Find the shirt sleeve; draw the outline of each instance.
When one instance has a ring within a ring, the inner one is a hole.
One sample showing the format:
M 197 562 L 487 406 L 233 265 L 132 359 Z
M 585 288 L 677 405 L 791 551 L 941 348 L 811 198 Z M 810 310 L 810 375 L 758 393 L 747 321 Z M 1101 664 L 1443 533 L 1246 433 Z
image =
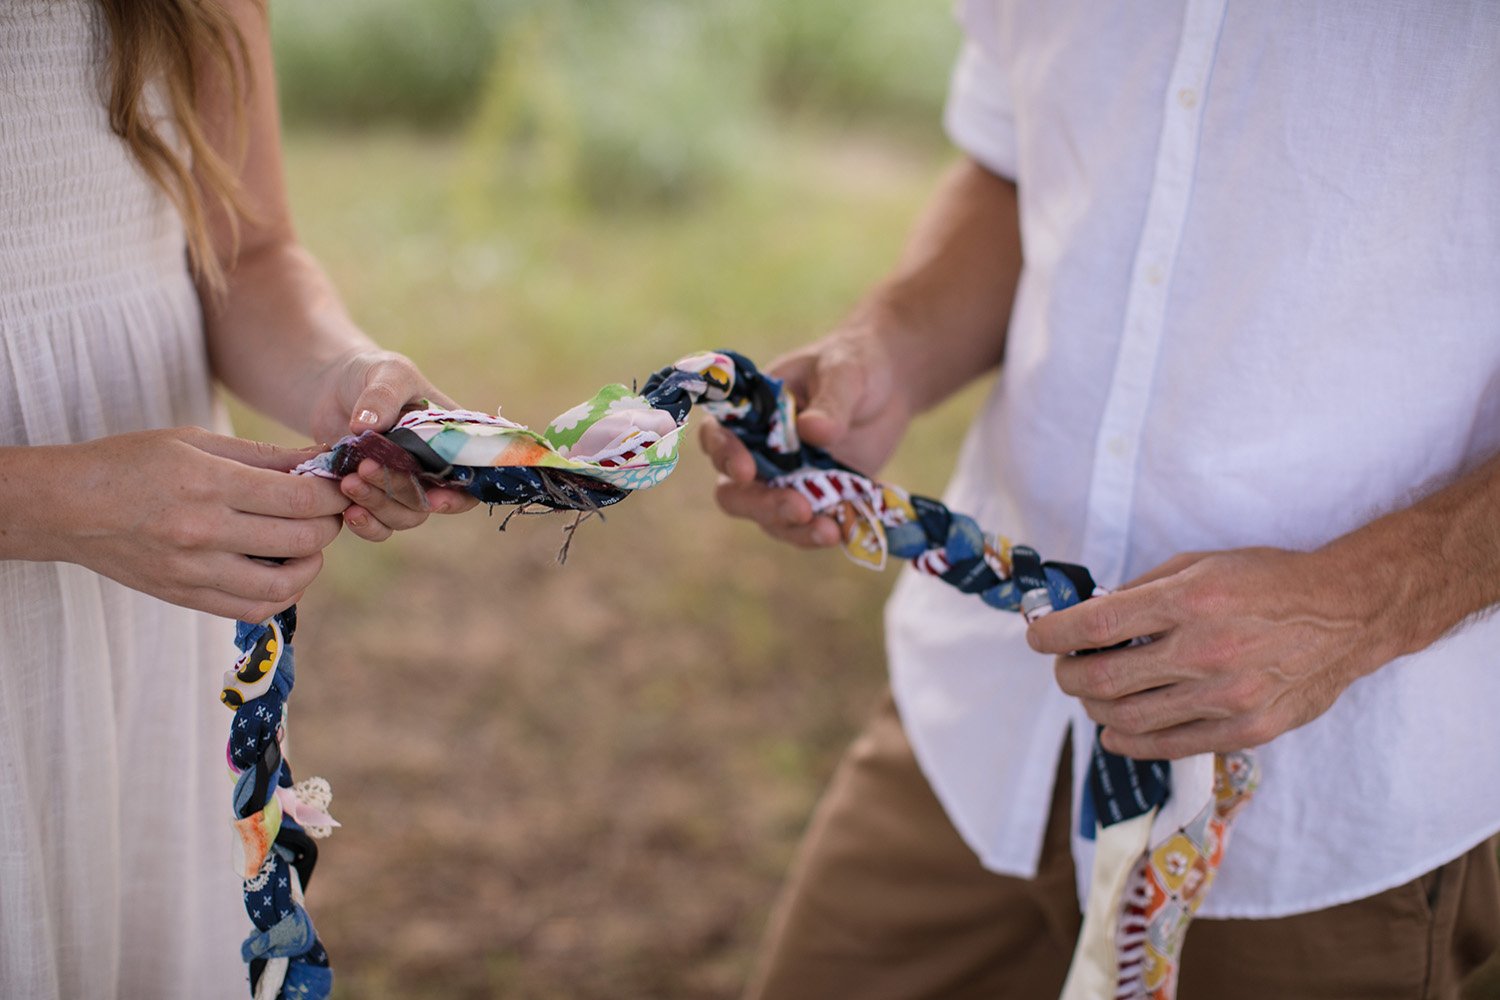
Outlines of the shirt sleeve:
M 965 32 L 965 41 L 953 73 L 944 114 L 944 124 L 951 141 L 960 149 L 989 170 L 1012 180 L 1016 178 L 1017 160 L 1014 110 L 1009 78 L 1002 63 L 993 0 L 963 0 L 957 10 L 957 17 Z

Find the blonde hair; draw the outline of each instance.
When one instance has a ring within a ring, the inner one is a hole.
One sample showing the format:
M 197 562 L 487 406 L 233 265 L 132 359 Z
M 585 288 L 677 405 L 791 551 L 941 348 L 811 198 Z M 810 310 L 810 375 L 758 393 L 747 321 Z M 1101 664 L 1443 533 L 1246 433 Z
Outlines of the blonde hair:
M 220 0 L 99 0 L 110 39 L 105 79 L 110 126 L 179 211 L 185 227 L 190 264 L 198 283 L 217 293 L 225 287 L 225 267 L 213 246 L 209 214 L 220 210 L 227 219 L 230 241 L 225 258 L 231 268 L 238 245 L 239 221 L 246 208 L 238 173 L 246 136 L 243 103 L 250 87 L 248 51 L 241 31 Z M 200 119 L 197 103 L 204 82 L 219 78 L 232 108 L 232 150 L 216 150 Z M 160 79 L 186 155 L 164 137 L 146 104 L 146 88 Z

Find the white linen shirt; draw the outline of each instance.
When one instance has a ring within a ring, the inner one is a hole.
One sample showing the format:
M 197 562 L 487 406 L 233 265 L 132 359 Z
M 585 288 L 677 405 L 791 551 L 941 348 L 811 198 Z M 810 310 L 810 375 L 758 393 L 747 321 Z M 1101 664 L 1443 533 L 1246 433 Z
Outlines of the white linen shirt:
M 959 10 L 967 35 L 946 114 L 951 138 L 980 164 L 1018 182 L 1024 261 L 1000 378 L 964 444 L 947 502 L 1049 558 L 1082 563 L 1111 588 L 1181 552 L 1265 545 L 1307 550 L 1353 529 L 1500 450 L 1500 3 L 1390 0 L 1377 4 L 1204 0 L 1125 5 L 1076 0 L 969 0 Z M 1236 824 L 1226 859 L 1202 916 L 1273 917 L 1328 907 L 1395 887 L 1461 854 L 1500 828 L 1500 620 L 1492 616 L 1354 683 L 1326 714 L 1262 748 L 1263 786 Z M 906 572 L 887 610 L 893 690 L 921 766 L 961 834 L 991 870 L 1034 875 L 1059 752 L 1072 725 L 1075 813 L 1094 724 L 1055 684 L 1051 661 L 1028 650 L 1020 616 L 999 613 L 933 579 Z M 1074 834 L 1082 893 L 1092 846 Z

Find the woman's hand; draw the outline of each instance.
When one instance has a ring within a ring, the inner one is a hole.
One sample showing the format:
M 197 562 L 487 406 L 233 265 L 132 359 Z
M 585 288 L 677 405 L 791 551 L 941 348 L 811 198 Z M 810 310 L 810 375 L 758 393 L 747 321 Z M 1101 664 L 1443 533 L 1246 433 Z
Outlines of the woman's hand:
M 216 435 L 198 428 L 180 428 L 110 436 L 76 445 L 4 448 L 0 468 L 0 495 L 9 511 L 0 525 L 0 557 L 73 562 L 170 603 L 256 623 L 295 603 L 322 568 L 322 550 L 340 533 L 340 515 L 350 504 L 333 483 L 310 476 L 290 476 L 286 472 L 315 453 Z
M 782 379 L 799 403 L 798 434 L 805 443 L 821 446 L 857 470 L 873 475 L 889 458 L 905 432 L 913 413 L 910 404 L 899 390 L 900 381 L 893 356 L 867 323 L 852 324 L 771 364 L 767 372 Z M 830 516 L 815 516 L 809 501 L 791 489 L 773 489 L 757 481 L 753 457 L 734 435 L 713 421 L 702 423 L 699 441 L 720 474 L 715 498 L 725 513 L 754 521 L 771 536 L 801 547 L 820 548 L 839 544 L 842 532 Z
M 453 408 L 454 403 L 432 385 L 410 360 L 401 354 L 378 350 L 361 350 L 339 358 L 324 372 L 311 415 L 313 433 L 317 440 L 330 444 L 346 434 L 391 429 L 407 405 L 427 400 L 438 406 Z M 371 460 L 364 461 L 356 474 L 347 475 L 339 487 L 352 504 L 343 512 L 344 521 L 358 537 L 381 542 L 397 530 L 405 530 L 423 523 L 430 513 L 456 513 L 473 508 L 478 501 L 462 490 L 443 488 L 424 489 L 408 477 L 391 475 Z

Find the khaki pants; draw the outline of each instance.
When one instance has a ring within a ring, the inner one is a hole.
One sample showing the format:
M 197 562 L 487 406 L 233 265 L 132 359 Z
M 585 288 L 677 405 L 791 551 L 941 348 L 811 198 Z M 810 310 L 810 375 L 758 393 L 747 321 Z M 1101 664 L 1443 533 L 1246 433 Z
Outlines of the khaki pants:
M 1068 781 L 1059 781 L 1047 827 L 1038 876 L 1031 882 L 988 873 L 958 836 L 921 775 L 889 698 L 840 765 L 812 821 L 767 936 L 747 1000 L 979 1000 L 1049 1000 L 1061 989 L 1080 923 L 1069 843 Z M 1191 925 L 1184 948 L 1179 1000 L 1458 1000 L 1461 981 L 1500 945 L 1500 876 L 1493 840 L 1413 882 L 1357 902 L 1309 914 L 1270 920 L 1200 920 Z

